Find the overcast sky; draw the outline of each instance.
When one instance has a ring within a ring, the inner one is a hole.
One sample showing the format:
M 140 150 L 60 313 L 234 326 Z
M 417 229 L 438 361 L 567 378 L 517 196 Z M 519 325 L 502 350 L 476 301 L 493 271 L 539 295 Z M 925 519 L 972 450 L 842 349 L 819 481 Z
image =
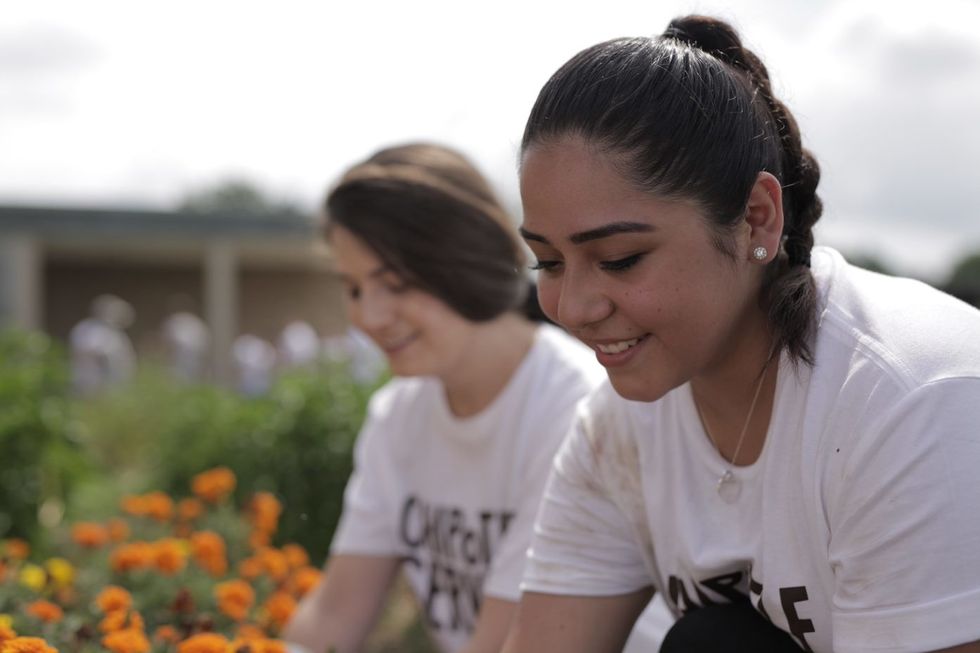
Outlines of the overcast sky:
M 333 178 L 349 164 L 385 144 L 423 138 L 448 142 L 469 153 L 517 209 L 516 150 L 526 116 L 541 85 L 556 68 L 580 49 L 607 38 L 660 33 L 672 16 L 699 11 L 729 18 L 768 65 L 778 91 L 798 117 L 806 144 L 816 153 L 824 172 L 821 188 L 826 207 L 817 240 L 850 251 L 875 252 L 902 271 L 940 281 L 960 254 L 980 247 L 980 3 L 976 0 L 933 0 L 922 2 L 785 0 L 716 2 L 712 0 L 433 2 L 251 2 L 224 0 L 154 2 L 89 0 L 65 2 L 0 0 L 0 203 L 171 207 L 186 193 L 232 177 L 249 179 L 275 197 L 293 200 L 312 210 Z

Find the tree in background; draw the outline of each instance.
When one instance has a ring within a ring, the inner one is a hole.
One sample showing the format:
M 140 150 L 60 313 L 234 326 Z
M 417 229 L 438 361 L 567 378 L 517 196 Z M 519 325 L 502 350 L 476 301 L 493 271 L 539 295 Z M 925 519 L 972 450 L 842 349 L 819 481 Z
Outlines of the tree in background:
M 212 186 L 188 193 L 179 203 L 177 209 L 184 212 L 204 214 L 267 214 L 272 213 L 281 214 L 302 215 L 306 213 L 294 202 L 271 198 L 250 181 L 242 179 L 230 179 Z
M 976 252 L 962 259 L 956 264 L 944 289 L 947 292 L 975 306 L 980 306 L 980 252 Z

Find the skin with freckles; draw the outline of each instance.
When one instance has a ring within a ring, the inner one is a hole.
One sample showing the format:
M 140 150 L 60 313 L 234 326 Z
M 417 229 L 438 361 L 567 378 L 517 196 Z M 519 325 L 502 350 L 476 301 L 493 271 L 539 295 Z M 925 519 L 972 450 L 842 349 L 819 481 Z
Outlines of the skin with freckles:
M 540 301 L 546 313 L 596 351 L 599 362 L 606 366 L 612 384 L 619 394 L 632 400 L 653 401 L 692 378 L 704 385 L 749 385 L 762 368 L 769 335 L 759 298 L 763 268 L 751 260 L 751 249 L 761 243 L 774 252 L 779 233 L 756 227 L 748 219 L 738 225 L 733 235 L 735 257 L 728 256 L 715 246 L 716 233 L 693 202 L 666 200 L 637 189 L 618 173 L 610 157 L 574 136 L 530 147 L 523 158 L 521 188 L 525 217 L 521 231 L 538 260 Z M 624 351 L 618 351 L 636 339 L 636 343 Z

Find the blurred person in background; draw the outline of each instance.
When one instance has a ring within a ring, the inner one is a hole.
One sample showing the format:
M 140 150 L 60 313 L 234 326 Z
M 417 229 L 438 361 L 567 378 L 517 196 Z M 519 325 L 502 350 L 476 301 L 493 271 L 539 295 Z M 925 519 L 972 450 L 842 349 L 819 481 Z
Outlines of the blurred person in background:
M 134 323 L 135 315 L 133 307 L 126 301 L 112 294 L 104 294 L 96 297 L 90 305 L 90 315 L 74 326 L 69 335 L 69 343 L 73 389 L 78 395 L 87 396 L 95 394 L 111 386 L 130 380 L 136 369 L 136 354 L 131 341 L 125 330 Z
M 399 570 L 404 571 L 424 613 L 429 630 L 443 651 L 471 653 L 500 650 L 513 616 L 533 521 L 552 459 L 570 424 L 575 406 L 603 377 L 590 352 L 554 325 L 531 322 L 523 312 L 528 290 L 523 253 L 509 218 L 478 171 L 459 153 L 438 145 L 414 144 L 382 150 L 347 172 L 326 199 L 327 235 L 339 275 L 345 286 L 349 321 L 381 347 L 395 377 L 374 395 L 355 449 L 355 470 L 347 486 L 343 514 L 321 584 L 303 600 L 282 638 L 313 653 L 361 651 Z
M 235 373 L 236 387 L 239 392 L 246 396 L 259 396 L 265 394 L 270 389 L 277 360 L 277 350 L 271 343 L 260 337 L 250 334 L 242 334 L 235 338 L 232 345 L 232 357 Z
M 371 385 L 379 381 L 387 369 L 387 363 L 384 355 L 380 348 L 362 331 L 350 325 L 342 335 L 329 336 L 323 339 L 322 348 L 324 355 L 327 360 L 346 365 L 352 378 L 362 385 Z
M 170 299 L 171 311 L 161 324 L 161 335 L 168 367 L 174 378 L 186 382 L 197 382 L 203 380 L 207 369 L 210 335 L 206 324 L 193 310 L 193 301 L 187 295 L 177 295 Z
M 319 360 L 321 353 L 321 342 L 315 328 L 308 321 L 297 319 L 289 322 L 281 331 L 277 342 L 278 362 L 280 368 L 286 369 L 311 366 Z

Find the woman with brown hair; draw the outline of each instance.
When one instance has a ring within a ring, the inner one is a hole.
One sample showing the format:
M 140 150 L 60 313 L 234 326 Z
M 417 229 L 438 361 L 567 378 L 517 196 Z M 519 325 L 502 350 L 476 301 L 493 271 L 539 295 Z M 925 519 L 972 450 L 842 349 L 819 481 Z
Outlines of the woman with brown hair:
M 316 653 L 361 651 L 397 571 L 403 569 L 421 604 L 430 630 L 444 651 L 499 651 L 511 621 L 533 520 L 554 453 L 570 425 L 576 403 L 604 377 L 588 350 L 553 325 L 531 321 L 537 305 L 524 275 L 525 261 L 515 230 L 484 179 L 463 156 L 447 148 L 425 143 L 384 149 L 347 172 L 326 200 L 327 233 L 337 271 L 345 286 L 348 318 L 384 351 L 395 378 L 375 394 L 356 447 L 355 470 L 346 490 L 344 511 L 321 585 L 303 601 L 284 638 Z

